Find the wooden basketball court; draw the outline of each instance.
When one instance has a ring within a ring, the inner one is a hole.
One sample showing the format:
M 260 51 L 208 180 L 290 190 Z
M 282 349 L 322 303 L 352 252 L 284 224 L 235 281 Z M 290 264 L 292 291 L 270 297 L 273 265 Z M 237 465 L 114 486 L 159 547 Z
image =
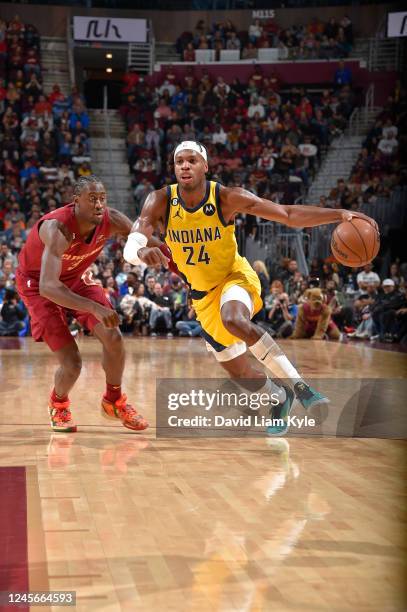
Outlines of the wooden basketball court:
M 80 428 L 76 434 L 53 434 L 48 425 L 46 405 L 56 362 L 45 346 L 24 338 L 4 340 L 0 350 L 2 407 L 0 418 L 1 547 L 0 576 L 3 591 L 6 580 L 16 590 L 76 590 L 78 611 L 224 611 L 349 610 L 401 611 L 405 608 L 403 554 L 403 533 L 405 442 L 396 439 L 326 437 L 155 439 L 155 378 L 222 377 L 223 373 L 199 339 L 128 339 L 124 390 L 151 423 L 151 428 L 139 435 L 100 417 L 99 403 L 105 380 L 99 361 L 100 349 L 96 339 L 86 338 L 79 341 L 84 363 L 81 377 L 71 396 L 73 415 Z M 307 341 L 285 341 L 280 344 L 305 377 L 338 378 L 405 378 L 407 357 L 400 353 L 373 349 L 369 346 Z

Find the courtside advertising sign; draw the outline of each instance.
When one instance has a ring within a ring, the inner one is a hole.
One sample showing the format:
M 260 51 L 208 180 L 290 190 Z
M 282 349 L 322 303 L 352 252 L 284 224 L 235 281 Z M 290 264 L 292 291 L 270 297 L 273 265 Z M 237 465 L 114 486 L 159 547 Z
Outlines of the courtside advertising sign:
M 403 11 L 401 12 L 388 13 L 387 26 L 387 37 L 407 37 L 407 11 Z
M 73 18 L 74 40 L 89 41 L 124 43 L 136 42 L 143 43 L 147 42 L 147 20 L 143 19 L 108 18 L 102 17 L 80 17 L 76 16 Z

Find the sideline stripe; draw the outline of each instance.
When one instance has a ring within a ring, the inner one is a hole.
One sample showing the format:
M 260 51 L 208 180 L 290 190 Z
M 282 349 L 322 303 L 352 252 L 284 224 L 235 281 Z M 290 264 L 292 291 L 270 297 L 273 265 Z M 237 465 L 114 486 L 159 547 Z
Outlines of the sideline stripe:
M 1 494 L 0 513 L 0 591 L 15 592 L 29 591 L 28 556 L 27 524 L 26 470 L 24 466 L 14 466 L 12 467 L 0 467 L 0 490 Z M 17 606 L 2 606 L 2 612 L 15 612 Z M 28 611 L 30 606 L 19 606 L 18 611 Z

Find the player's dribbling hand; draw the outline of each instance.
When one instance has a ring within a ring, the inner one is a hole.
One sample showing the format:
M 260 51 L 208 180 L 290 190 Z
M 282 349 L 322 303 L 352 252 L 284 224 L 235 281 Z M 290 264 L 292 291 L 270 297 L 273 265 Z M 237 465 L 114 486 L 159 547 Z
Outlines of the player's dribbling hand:
M 368 222 L 374 227 L 377 232 L 379 232 L 379 228 L 377 222 L 372 218 L 360 212 L 354 211 L 344 211 L 342 214 L 342 221 L 351 221 L 352 218 L 359 218 L 364 220 Z
M 149 266 L 151 266 L 159 264 L 163 265 L 167 270 L 170 259 L 166 257 L 158 247 L 145 247 L 138 250 L 138 256 L 143 262 Z
M 114 328 L 119 326 L 119 318 L 118 313 L 110 308 L 105 307 L 99 304 L 95 304 L 93 312 L 94 316 L 107 328 Z

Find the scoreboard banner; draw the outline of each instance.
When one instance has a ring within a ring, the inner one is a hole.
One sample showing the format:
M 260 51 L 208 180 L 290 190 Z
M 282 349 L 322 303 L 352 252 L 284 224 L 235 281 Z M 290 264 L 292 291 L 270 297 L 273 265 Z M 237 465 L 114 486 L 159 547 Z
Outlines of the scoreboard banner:
M 400 12 L 388 13 L 387 26 L 387 37 L 407 37 L 407 11 L 402 11 Z
M 100 17 L 84 17 L 74 16 L 73 20 L 74 40 L 125 43 L 135 42 L 144 43 L 147 41 L 147 19 L 141 19 L 110 18 Z

